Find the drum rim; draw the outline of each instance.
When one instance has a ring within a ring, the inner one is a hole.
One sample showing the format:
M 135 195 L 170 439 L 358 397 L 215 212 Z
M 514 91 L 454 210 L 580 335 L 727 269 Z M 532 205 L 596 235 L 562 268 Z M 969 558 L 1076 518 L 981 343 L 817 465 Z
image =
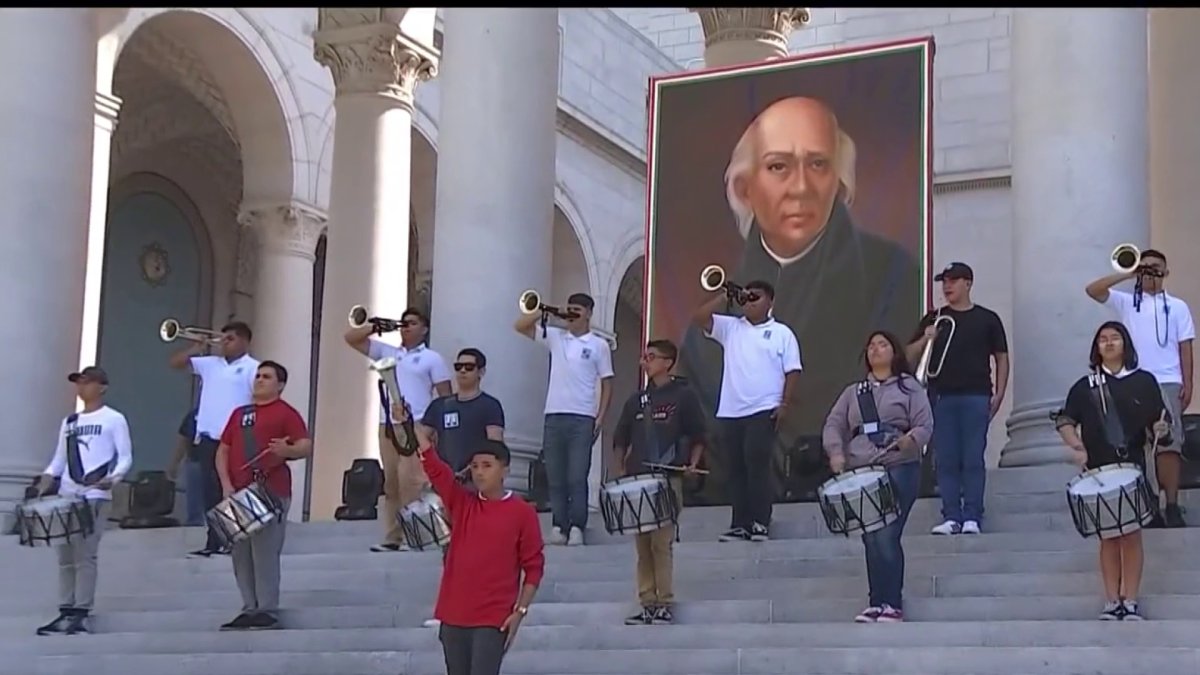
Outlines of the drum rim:
M 631 483 L 637 481 L 643 481 L 656 484 L 669 484 L 667 477 L 663 473 L 641 472 L 640 473 L 627 475 L 612 479 L 602 484 L 602 491 L 606 491 L 609 486 Z
M 834 475 L 822 483 L 819 487 L 819 492 L 824 493 L 827 487 L 837 483 L 843 481 L 852 476 L 868 473 L 881 473 L 886 476 L 888 471 L 883 465 L 877 464 L 869 464 Z
M 1072 491 L 1074 487 L 1082 481 L 1100 474 L 1117 470 L 1127 470 L 1131 469 L 1136 471 L 1144 477 L 1145 473 L 1138 464 L 1131 462 L 1117 462 L 1086 470 L 1069 480 L 1067 484 L 1067 489 L 1069 494 L 1074 494 Z

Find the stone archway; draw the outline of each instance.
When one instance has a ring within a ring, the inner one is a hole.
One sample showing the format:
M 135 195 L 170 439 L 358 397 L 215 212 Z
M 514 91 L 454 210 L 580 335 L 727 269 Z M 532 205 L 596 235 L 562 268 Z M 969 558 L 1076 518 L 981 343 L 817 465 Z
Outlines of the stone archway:
M 621 278 L 614 304 L 613 329 L 620 337 L 613 358 L 614 377 L 613 392 L 613 410 L 619 410 L 619 406 L 639 389 L 641 382 L 639 359 L 644 345 L 643 328 L 643 294 L 644 258 L 640 257 L 627 265 Z M 616 426 L 617 417 L 611 414 L 605 425 L 606 435 L 610 438 Z M 611 461 L 610 453 L 605 453 L 606 470 L 610 468 L 607 463 Z

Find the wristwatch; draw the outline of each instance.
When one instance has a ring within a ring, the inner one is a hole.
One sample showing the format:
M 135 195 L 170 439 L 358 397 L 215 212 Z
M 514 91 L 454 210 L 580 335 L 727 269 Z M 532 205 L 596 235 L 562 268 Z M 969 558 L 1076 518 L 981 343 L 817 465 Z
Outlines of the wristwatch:
M 514 607 L 514 611 L 522 615 L 522 617 L 526 616 L 530 609 L 526 606 L 517 605 Z

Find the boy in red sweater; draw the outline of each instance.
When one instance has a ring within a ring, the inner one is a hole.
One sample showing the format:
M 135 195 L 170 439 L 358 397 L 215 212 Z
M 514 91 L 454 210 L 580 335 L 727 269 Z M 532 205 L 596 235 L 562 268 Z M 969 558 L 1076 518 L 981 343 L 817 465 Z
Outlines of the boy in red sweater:
M 452 531 L 434 615 L 441 622 L 440 633 L 448 675 L 498 675 L 504 655 L 510 647 L 534 597 L 544 573 L 543 540 L 535 508 L 503 487 L 510 461 L 510 451 L 502 441 L 486 440 L 473 453 L 469 466 L 475 493 L 458 484 L 451 469 L 439 456 L 426 433 L 418 432 L 420 460 L 431 484 L 446 506 Z

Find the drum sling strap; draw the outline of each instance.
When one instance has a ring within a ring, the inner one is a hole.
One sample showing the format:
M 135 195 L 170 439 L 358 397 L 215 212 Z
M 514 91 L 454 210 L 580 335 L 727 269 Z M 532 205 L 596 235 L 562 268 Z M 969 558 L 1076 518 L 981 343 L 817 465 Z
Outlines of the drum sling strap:
M 97 483 L 108 475 L 111 470 L 115 467 L 116 461 L 115 457 L 108 462 L 85 474 L 83 468 L 77 431 L 78 413 L 73 413 L 66 419 L 66 455 L 68 472 L 73 482 L 80 486 L 90 486 Z
M 856 396 L 861 418 L 861 432 L 866 435 L 873 444 L 881 448 L 886 445 L 891 426 L 883 424 L 880 420 L 873 392 L 876 385 L 870 381 L 864 380 L 857 385 Z
M 1101 418 L 1106 439 L 1115 450 L 1119 458 L 1128 459 L 1127 437 L 1107 381 L 1107 376 L 1101 373 L 1092 373 L 1089 377 L 1091 399 Z
M 265 483 L 267 471 L 262 470 L 258 456 L 257 441 L 253 433 L 253 428 L 256 423 L 256 407 L 253 403 L 242 408 L 238 411 L 240 416 L 240 427 L 243 441 L 242 456 L 242 464 L 249 464 L 251 468 L 253 481 L 260 487 L 270 506 L 277 514 L 282 511 L 282 504 Z
M 411 410 L 408 420 L 400 425 L 406 437 L 402 443 L 399 438 L 391 418 L 391 408 L 386 385 L 382 379 L 377 381 L 377 386 L 381 405 L 384 411 L 384 429 L 385 436 L 390 442 L 395 450 L 402 456 L 411 456 L 416 452 L 417 448 L 415 433 L 414 422 L 411 418 Z

